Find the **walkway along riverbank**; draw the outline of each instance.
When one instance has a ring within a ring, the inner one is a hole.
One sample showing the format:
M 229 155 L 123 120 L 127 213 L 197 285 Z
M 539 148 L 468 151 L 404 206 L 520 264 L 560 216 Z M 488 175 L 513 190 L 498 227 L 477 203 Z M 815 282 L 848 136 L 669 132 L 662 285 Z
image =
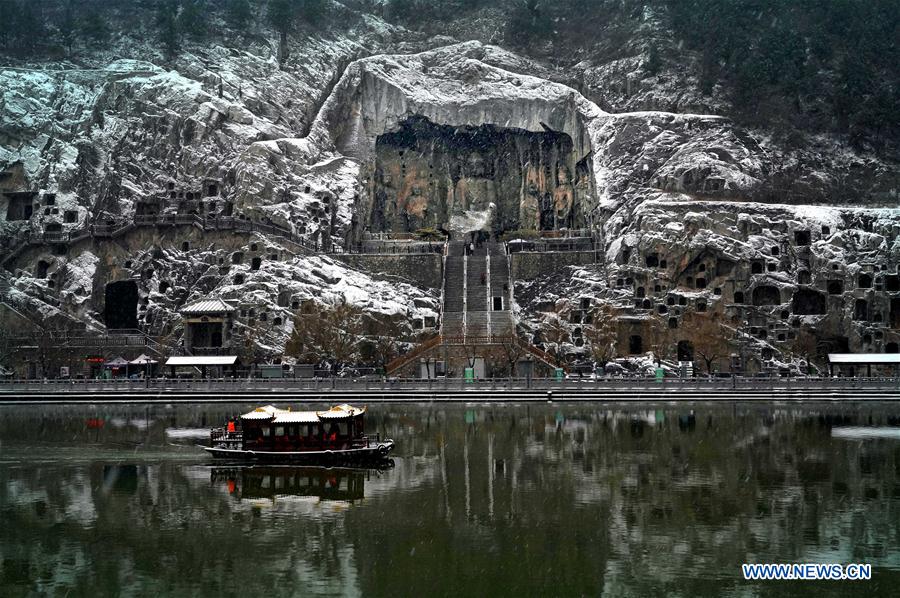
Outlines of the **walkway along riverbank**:
M 94 381 L 0 381 L 0 403 L 171 402 L 320 402 L 329 403 L 352 402 L 518 402 L 717 401 L 855 401 L 859 400 L 900 401 L 900 380 L 893 378 L 759 379 L 721 378 L 717 379 L 637 380 L 487 380 L 468 383 L 456 381 L 398 380 L 392 381 L 337 379 L 312 380 L 296 379 L 279 380 L 251 379 L 172 380 L 166 379 Z

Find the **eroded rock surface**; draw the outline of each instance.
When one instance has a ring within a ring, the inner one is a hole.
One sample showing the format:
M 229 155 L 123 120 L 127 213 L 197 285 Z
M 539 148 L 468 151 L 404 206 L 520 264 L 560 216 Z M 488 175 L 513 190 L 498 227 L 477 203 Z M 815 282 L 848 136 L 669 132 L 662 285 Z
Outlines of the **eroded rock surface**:
M 652 347 L 660 329 L 679 332 L 688 313 L 719 313 L 729 328 L 755 339 L 748 348 L 787 364 L 798 330 L 810 330 L 834 347 L 874 351 L 896 349 L 900 306 L 897 284 L 899 215 L 890 196 L 845 197 L 832 202 L 838 207 L 791 205 L 791 194 L 780 194 L 786 175 L 785 154 L 760 135 L 736 128 L 725 117 L 649 111 L 609 114 L 573 88 L 543 77 L 547 70 L 503 49 L 477 42 L 453 43 L 419 52 L 428 42 L 406 45 L 405 34 L 368 17 L 355 24 L 353 35 L 305 40 L 291 47 L 292 63 L 282 70 L 270 49 L 211 47 L 185 53 L 173 69 L 160 67 L 152 54 L 139 61 L 98 56 L 89 70 L 0 70 L 0 198 L 0 232 L 6 242 L 7 298 L 29 314 L 67 314 L 88 327 L 101 328 L 105 283 L 133 279 L 138 288 L 138 325 L 178 336 L 176 309 L 199 296 L 217 295 L 240 303 L 239 326 L 254 331 L 252 341 L 276 354 L 283 347 L 298 302 L 346 300 L 403 322 L 438 317 L 437 291 L 380 281 L 262 231 L 251 236 L 178 227 L 165 231 L 136 228 L 111 241 L 90 235 L 75 242 L 17 247 L 22 232 L 73 234 L 94 225 L 127 226 L 141 215 L 172 214 L 238 218 L 287 231 L 317 247 L 352 246 L 370 232 L 449 227 L 453 217 L 483 219 L 496 234 L 522 229 L 590 228 L 600 244 L 600 264 L 570 268 L 518 286 L 519 314 L 536 331 L 544 313 L 564 299 L 585 298 L 573 312 L 606 302 L 620 310 L 619 352 Z M 566 351 L 584 354 L 588 344 L 576 342 L 582 316 L 571 316 Z M 602 85 L 610 77 L 595 69 L 587 87 Z M 802 185 L 815 189 L 815 177 L 804 171 Z

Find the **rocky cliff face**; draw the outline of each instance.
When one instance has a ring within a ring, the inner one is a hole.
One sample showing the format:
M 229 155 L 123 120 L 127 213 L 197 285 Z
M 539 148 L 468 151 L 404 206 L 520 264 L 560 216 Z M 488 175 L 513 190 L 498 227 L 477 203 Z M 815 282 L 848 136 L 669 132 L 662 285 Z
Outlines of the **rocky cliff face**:
M 0 68 L 0 220 L 10 300 L 30 314 L 67 314 L 89 327 L 102 328 L 106 282 L 135 280 L 140 326 L 178 333 L 176 309 L 210 293 L 234 300 L 241 308 L 239 325 L 254 331 L 254 342 L 275 354 L 285 344 L 294 307 L 305 300 L 346 300 L 405 323 L 438 316 L 435 291 L 378 281 L 315 252 L 319 249 L 356 243 L 367 230 L 411 231 L 424 226 L 443 226 L 467 210 L 492 210 L 493 231 L 590 227 L 602 242 L 602 264 L 567 270 L 517 287 L 523 321 L 536 330 L 547 310 L 574 296 L 615 306 L 621 318 L 619 352 L 643 352 L 652 342 L 629 345 L 633 337 L 658 338 L 657 325 L 678 332 L 689 313 L 715 313 L 756 351 L 787 363 L 799 331 L 808 330 L 835 346 L 859 350 L 895 350 L 900 301 L 896 292 L 899 215 L 891 192 L 859 192 L 860 177 L 838 198 L 833 191 L 844 165 L 878 173 L 891 167 L 847 152 L 833 152 L 810 167 L 760 133 L 742 130 L 723 116 L 653 111 L 608 113 L 547 68 L 494 45 L 432 38 L 388 25 L 376 17 L 341 7 L 347 23 L 290 43 L 286 60 L 262 37 L 191 45 L 172 63 L 125 31 L 106 49 L 85 49 L 78 69 L 70 63 L 9 61 L 16 67 Z M 199 229 L 189 223 L 167 230 L 134 227 L 136 215 L 234 217 L 257 226 L 251 235 Z M 621 69 L 585 64 L 581 88 L 590 96 L 613 93 Z M 76 237 L 69 242 L 21 245 L 26 231 Z M 93 224 L 124 230 L 112 239 L 80 234 Z M 588 350 L 573 324 L 564 343 L 574 354 Z M 798 204 L 798 199 L 829 199 L 832 206 Z M 676 335 L 672 342 L 692 340 L 690 330 Z M 666 96 L 670 87 L 642 82 Z
M 534 230 L 552 230 L 584 226 L 581 205 L 593 200 L 593 182 L 589 157 L 576 163 L 571 139 L 567 135 L 551 131 L 540 133 L 486 125 L 460 128 L 436 125 L 422 118 L 402 122 L 397 131 L 379 136 L 376 142 L 375 172 L 368 190 L 373 199 L 368 225 L 372 231 L 412 232 L 425 227 L 445 227 L 452 217 L 469 210 L 484 211 L 494 206 L 492 229 L 499 232 L 521 229 Z

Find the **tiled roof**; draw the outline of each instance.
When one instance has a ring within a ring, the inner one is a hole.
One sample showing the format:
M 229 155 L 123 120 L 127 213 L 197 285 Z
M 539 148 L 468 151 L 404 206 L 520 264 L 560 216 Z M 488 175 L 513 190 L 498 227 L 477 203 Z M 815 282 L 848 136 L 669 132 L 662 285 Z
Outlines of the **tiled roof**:
M 200 314 L 227 313 L 235 311 L 236 309 L 221 299 L 217 298 L 206 298 L 185 306 L 180 309 L 180 313 L 185 314 Z
M 327 411 L 316 412 L 312 411 L 293 411 L 280 409 L 270 405 L 258 408 L 241 416 L 245 420 L 270 420 L 274 423 L 316 423 L 323 419 L 339 419 L 351 417 L 364 413 L 366 408 L 358 408 L 345 404 L 334 407 Z
M 318 412 L 318 416 L 323 419 L 337 419 L 353 417 L 365 412 L 365 408 L 357 408 L 347 404 L 343 404 L 338 406 L 333 407 L 327 411 Z
M 299 411 L 295 412 L 287 411 L 280 411 L 272 422 L 277 424 L 284 423 L 315 423 L 320 421 L 316 412 L 312 411 Z

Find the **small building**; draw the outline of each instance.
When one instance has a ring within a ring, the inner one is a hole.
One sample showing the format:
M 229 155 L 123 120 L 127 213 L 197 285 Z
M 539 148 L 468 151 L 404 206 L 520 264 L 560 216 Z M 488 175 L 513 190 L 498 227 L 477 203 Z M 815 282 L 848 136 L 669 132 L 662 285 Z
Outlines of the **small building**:
M 834 376 L 836 367 L 839 374 L 850 376 L 856 376 L 864 367 L 867 377 L 872 377 L 872 366 L 874 365 L 884 373 L 889 373 L 896 376 L 900 371 L 900 353 L 839 353 L 835 354 L 828 354 L 830 374 Z
M 184 346 L 192 353 L 218 354 L 227 350 L 230 346 L 231 327 L 236 309 L 220 298 L 206 298 L 182 307 L 180 311 L 183 318 L 185 329 Z
M 195 374 L 199 369 L 200 377 L 206 378 L 208 374 L 217 378 L 225 377 L 226 374 L 235 375 L 238 362 L 237 356 L 215 355 L 201 355 L 197 356 L 179 356 L 171 357 L 166 361 L 165 365 L 170 368 L 171 377 L 178 377 L 180 368 L 182 372 L 186 369 L 194 370 L 190 373 Z

